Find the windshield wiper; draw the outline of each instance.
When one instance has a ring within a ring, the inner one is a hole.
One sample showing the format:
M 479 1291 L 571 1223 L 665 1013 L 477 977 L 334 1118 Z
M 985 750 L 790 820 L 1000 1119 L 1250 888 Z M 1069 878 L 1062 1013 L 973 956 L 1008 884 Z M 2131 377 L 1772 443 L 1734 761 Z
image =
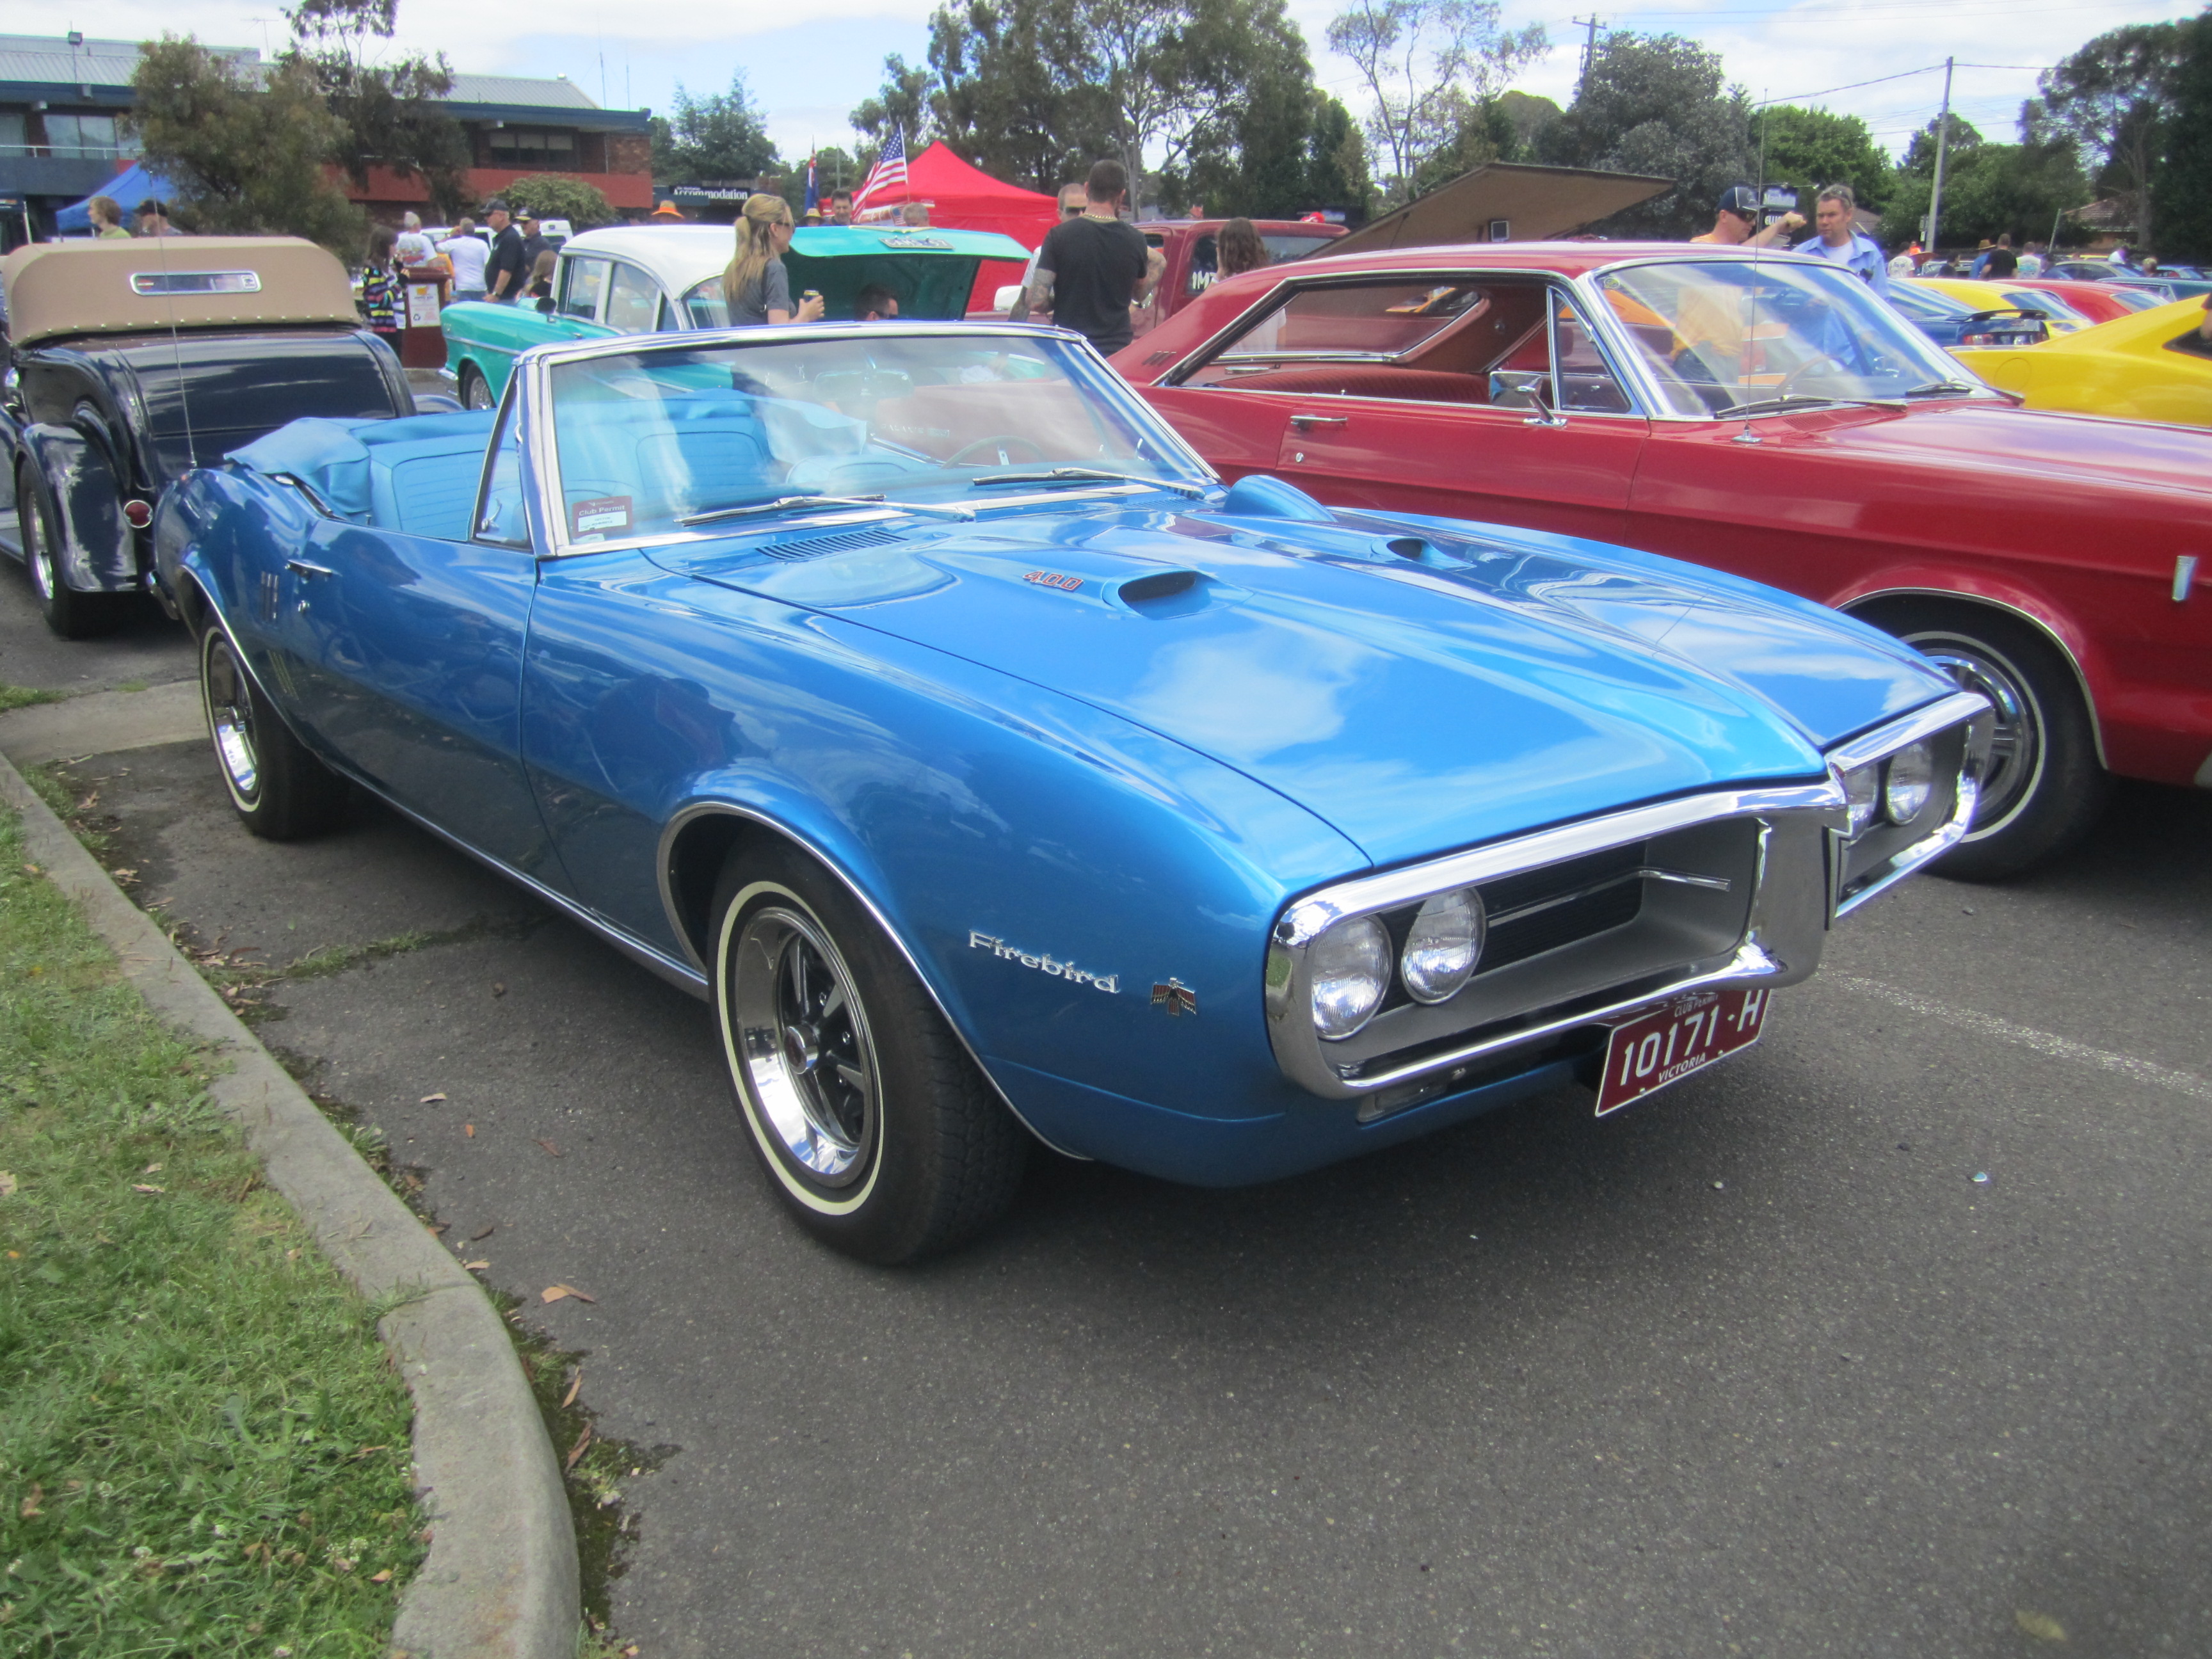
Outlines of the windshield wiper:
M 1899 395 L 1905 398 L 1950 394 L 1972 394 L 1981 388 L 1975 386 L 1952 380 L 1942 380 L 1925 383 L 1909 389 Z
M 801 495 L 787 496 L 680 516 L 676 523 L 686 528 L 710 522 L 809 507 L 882 507 L 922 514 L 937 514 L 961 520 L 975 517 L 971 507 L 890 501 L 881 493 L 864 495 Z
M 1152 477 L 1098 468 L 1068 465 L 1041 470 L 1019 470 L 980 475 L 970 482 L 976 488 L 1005 484 L 1065 481 L 1108 482 L 1143 484 L 1165 489 L 1195 498 L 1206 495 L 1212 487 L 1186 480 Z
M 1813 394 L 1792 393 L 1783 397 L 1768 398 L 1729 407 L 1718 412 L 1718 418 L 1729 419 L 1757 413 L 1807 406 L 1855 406 L 1894 409 L 1903 408 L 1902 403 L 1894 398 L 1856 398 Z

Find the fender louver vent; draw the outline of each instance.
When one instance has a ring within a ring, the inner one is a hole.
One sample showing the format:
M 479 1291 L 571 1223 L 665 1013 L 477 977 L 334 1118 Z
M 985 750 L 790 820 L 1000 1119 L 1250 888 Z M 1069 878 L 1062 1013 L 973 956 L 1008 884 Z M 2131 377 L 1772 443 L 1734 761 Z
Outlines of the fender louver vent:
M 899 538 L 879 531 L 867 530 L 815 537 L 765 547 L 763 550 L 775 559 L 795 562 L 808 560 L 830 553 L 889 544 Z

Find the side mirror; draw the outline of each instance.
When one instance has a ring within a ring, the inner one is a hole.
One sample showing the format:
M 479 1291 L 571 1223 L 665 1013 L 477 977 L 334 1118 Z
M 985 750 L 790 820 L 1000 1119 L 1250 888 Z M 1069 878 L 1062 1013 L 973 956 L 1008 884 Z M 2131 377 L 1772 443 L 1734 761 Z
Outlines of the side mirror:
M 1533 378 L 1528 386 L 1528 396 L 1539 412 L 1524 422 L 1526 425 L 1553 428 L 1564 426 L 1568 423 L 1557 407 L 1553 378 L 1548 373 Z

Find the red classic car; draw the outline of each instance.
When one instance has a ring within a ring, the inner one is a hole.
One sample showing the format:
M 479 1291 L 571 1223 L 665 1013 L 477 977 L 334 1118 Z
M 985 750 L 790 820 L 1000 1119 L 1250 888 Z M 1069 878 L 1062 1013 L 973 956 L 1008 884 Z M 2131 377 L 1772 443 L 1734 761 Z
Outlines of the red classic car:
M 1967 374 L 1846 272 L 1811 258 L 1695 246 L 1569 243 L 1431 248 L 1314 258 L 1216 284 L 1115 362 L 1226 477 L 1273 473 L 1327 503 L 1483 520 L 1532 532 L 1600 538 L 1723 568 L 1827 603 L 1917 645 L 1999 709 L 1998 750 L 1971 836 L 1946 858 L 1949 873 L 1990 878 L 2053 856 L 2087 830 L 2104 802 L 2111 774 L 2212 788 L 2212 434 L 2197 429 L 2027 411 Z

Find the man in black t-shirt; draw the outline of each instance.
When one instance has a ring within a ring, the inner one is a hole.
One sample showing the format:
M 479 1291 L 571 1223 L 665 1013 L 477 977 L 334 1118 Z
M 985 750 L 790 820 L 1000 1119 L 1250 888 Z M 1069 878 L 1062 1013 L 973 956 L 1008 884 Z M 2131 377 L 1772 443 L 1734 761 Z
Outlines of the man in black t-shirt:
M 525 256 L 523 234 L 511 222 L 507 203 L 496 198 L 487 204 L 487 222 L 495 237 L 485 271 L 489 301 L 510 303 L 520 297 L 530 267 Z
M 1157 276 L 1144 235 L 1118 216 L 1127 191 L 1127 174 L 1121 162 L 1109 159 L 1094 163 L 1085 185 L 1086 206 L 1080 218 L 1065 219 L 1045 237 L 1028 299 L 1031 312 L 1050 309 L 1056 325 L 1081 333 L 1104 356 L 1128 346 L 1133 337 L 1129 307 L 1147 294 Z

